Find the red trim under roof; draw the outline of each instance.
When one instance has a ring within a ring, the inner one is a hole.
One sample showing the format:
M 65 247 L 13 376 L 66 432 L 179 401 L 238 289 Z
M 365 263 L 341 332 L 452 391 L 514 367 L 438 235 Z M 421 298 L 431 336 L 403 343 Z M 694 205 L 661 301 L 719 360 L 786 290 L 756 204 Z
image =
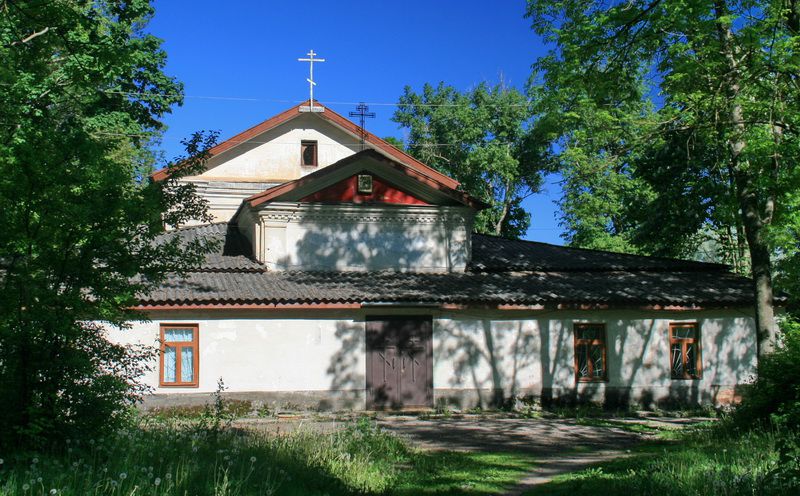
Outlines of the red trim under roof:
M 299 110 L 300 106 L 308 106 L 311 102 L 305 101 L 246 130 L 213 147 L 209 151 L 210 156 L 218 155 L 256 136 L 306 113 Z M 446 175 L 441 173 L 417 160 L 380 138 L 365 130 L 365 141 L 400 162 L 406 164 L 419 172 L 453 189 L 457 188 L 460 183 Z M 339 126 L 354 136 L 360 136 L 361 130 L 355 123 L 326 107 L 325 111 L 314 114 Z M 150 178 L 154 181 L 161 181 L 169 177 L 169 168 L 163 168 L 151 174 Z M 316 101 L 314 106 L 323 106 L 320 102 Z
M 274 200 L 287 193 L 347 166 L 364 157 L 370 157 L 387 165 L 430 187 L 443 193 L 458 202 L 472 207 L 478 210 L 485 209 L 487 205 L 467 194 L 422 174 L 414 168 L 408 165 L 400 163 L 386 157 L 373 149 L 367 149 L 345 158 L 337 162 L 298 179 L 281 184 L 249 197 L 245 201 L 252 207 Z

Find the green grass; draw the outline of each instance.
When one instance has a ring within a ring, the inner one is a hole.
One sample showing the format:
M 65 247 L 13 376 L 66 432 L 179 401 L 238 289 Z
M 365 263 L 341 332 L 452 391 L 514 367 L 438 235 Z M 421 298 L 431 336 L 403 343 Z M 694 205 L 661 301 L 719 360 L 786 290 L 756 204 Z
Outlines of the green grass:
M 50 453 L 0 454 L 0 495 L 35 495 L 46 494 L 77 495 L 306 495 L 385 494 L 389 495 L 436 494 L 493 495 L 517 481 L 532 468 L 533 461 L 528 455 L 418 451 L 399 438 L 384 431 L 367 419 L 350 423 L 344 428 L 331 433 L 321 433 L 304 430 L 282 436 L 248 430 L 226 429 L 218 432 L 199 428 L 197 422 L 150 420 L 103 439 L 73 440 L 65 449 Z
M 725 425 L 703 427 L 685 431 L 663 431 L 658 441 L 647 443 L 635 450 L 633 455 L 581 471 L 558 476 L 551 482 L 526 493 L 527 496 L 544 495 L 573 495 L 577 493 L 600 494 L 604 496 L 649 494 L 663 496 L 706 495 L 773 495 L 798 494 L 799 488 L 790 481 L 775 476 L 774 470 L 778 465 L 776 442 L 780 436 L 795 436 L 770 430 L 736 431 Z

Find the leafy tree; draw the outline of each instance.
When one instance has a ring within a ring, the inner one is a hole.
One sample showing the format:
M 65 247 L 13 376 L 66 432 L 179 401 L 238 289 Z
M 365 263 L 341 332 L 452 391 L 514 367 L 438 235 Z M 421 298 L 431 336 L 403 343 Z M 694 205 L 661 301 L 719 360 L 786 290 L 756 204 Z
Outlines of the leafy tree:
M 389 136 L 384 138 L 383 138 L 386 142 L 398 149 L 402 151 L 406 151 L 405 150 L 404 144 L 402 140 L 395 137 Z
M 543 180 L 543 171 L 535 157 L 536 147 L 528 145 L 529 136 L 526 131 L 531 115 L 530 106 L 525 96 L 518 91 L 500 84 L 493 87 L 483 84 L 463 93 L 441 82 L 436 88 L 427 83 L 419 95 L 406 86 L 393 120 L 409 130 L 407 150 L 412 156 L 460 181 L 465 191 L 491 206 L 477 215 L 475 226 L 478 232 L 514 237 L 519 237 L 525 233 L 530 222 L 530 216 L 521 206 L 521 202 L 528 196 L 540 190 Z
M 127 321 L 143 317 L 130 309 L 139 294 L 161 281 L 168 272 L 180 272 L 197 261 L 210 246 L 202 241 L 188 245 L 158 237 L 164 221 L 176 226 L 192 218 L 206 219 L 205 204 L 193 196 L 193 187 L 177 184 L 179 173 L 190 173 L 200 167 L 213 137 L 197 135 L 186 143 L 190 157 L 172 179 L 158 185 L 144 182 L 155 158 L 148 146 L 163 127 L 159 119 L 181 100 L 182 86 L 162 71 L 166 59 L 159 40 L 141 31 L 154 11 L 147 0 L 62 0 L 54 2 L 7 0 L 0 2 L 0 283 L 0 396 L 5 401 L 0 413 L 0 446 L 11 442 L 61 438 L 113 427 L 143 387 L 135 382 L 152 350 L 124 347 L 106 341 L 103 321 L 123 327 Z
M 740 256 L 745 242 L 754 281 L 756 316 L 760 355 L 772 349 L 775 339 L 771 229 L 779 219 L 789 219 L 787 196 L 796 195 L 797 168 L 791 166 L 800 151 L 797 132 L 800 121 L 798 58 L 800 3 L 793 0 L 751 1 L 717 0 L 641 0 L 606 2 L 586 2 L 574 0 L 530 0 L 527 9 L 535 30 L 556 47 L 536 64 L 540 75 L 535 86 L 552 121 L 566 115 L 575 127 L 565 126 L 554 141 L 553 153 L 561 160 L 575 165 L 571 154 L 584 155 L 596 163 L 624 163 L 628 188 L 643 189 L 639 206 L 620 195 L 609 204 L 622 207 L 627 224 L 625 241 L 648 251 L 680 251 L 709 239 Z M 599 145 L 591 131 L 601 127 Z

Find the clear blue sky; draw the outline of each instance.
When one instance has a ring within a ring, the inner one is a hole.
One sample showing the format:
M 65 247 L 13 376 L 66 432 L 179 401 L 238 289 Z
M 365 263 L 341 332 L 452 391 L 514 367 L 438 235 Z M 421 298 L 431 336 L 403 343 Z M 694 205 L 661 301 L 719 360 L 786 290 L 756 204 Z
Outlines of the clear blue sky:
M 185 83 L 186 102 L 165 120 L 169 127 L 163 145 L 168 158 L 181 153 L 180 140 L 197 130 L 219 130 L 223 140 L 273 115 L 308 97 L 308 64 L 296 61 L 312 48 L 327 62 L 315 65 L 315 97 L 344 116 L 355 106 L 348 102 L 362 101 L 388 104 L 371 106 L 377 117 L 368 121 L 367 128 L 379 136 L 403 137 L 403 132 L 391 119 L 395 103 L 407 84 L 418 90 L 426 82 L 444 81 L 464 90 L 484 81 L 494 83 L 502 76 L 507 84 L 522 88 L 530 73 L 531 64 L 546 50 L 524 17 L 524 0 L 496 0 L 491 2 L 472 0 L 408 0 L 404 2 L 332 1 L 192 1 L 156 0 L 156 16 L 147 29 L 163 40 L 168 56 L 167 72 Z M 561 194 L 554 176 L 544 192 L 526 200 L 525 207 L 532 215 L 532 224 L 526 238 L 561 244 L 554 202 Z

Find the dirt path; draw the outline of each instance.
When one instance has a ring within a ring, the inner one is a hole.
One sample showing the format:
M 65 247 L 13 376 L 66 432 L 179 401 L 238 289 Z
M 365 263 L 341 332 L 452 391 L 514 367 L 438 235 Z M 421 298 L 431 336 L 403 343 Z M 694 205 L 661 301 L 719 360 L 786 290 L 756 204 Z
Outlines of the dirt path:
M 517 496 L 537 485 L 549 482 L 555 476 L 584 469 L 592 465 L 628 455 L 634 447 L 650 437 L 616 425 L 584 425 L 573 419 L 529 419 L 494 417 L 482 415 L 465 415 L 458 418 L 448 418 L 423 419 L 413 416 L 388 416 L 377 419 L 380 426 L 406 439 L 415 446 L 432 450 L 503 452 L 521 452 L 535 455 L 536 467 L 505 494 Z M 259 428 L 278 433 L 289 432 L 303 426 L 325 431 L 333 430 L 343 425 L 341 421 L 317 419 L 313 420 L 307 419 L 289 419 L 261 422 Z M 660 428 L 678 428 L 707 419 L 693 418 L 689 419 L 650 418 L 646 419 L 614 419 L 615 424 L 638 423 Z
M 407 439 L 414 444 L 427 449 L 499 452 L 523 452 L 535 455 L 537 462 L 536 467 L 515 486 L 505 494 L 517 496 L 537 485 L 549 482 L 554 476 L 583 469 L 589 466 L 623 456 L 644 439 L 643 435 L 620 428 L 579 425 L 575 420 L 561 419 L 496 419 L 478 418 L 474 419 L 432 420 L 391 418 L 380 421 L 382 426 Z

